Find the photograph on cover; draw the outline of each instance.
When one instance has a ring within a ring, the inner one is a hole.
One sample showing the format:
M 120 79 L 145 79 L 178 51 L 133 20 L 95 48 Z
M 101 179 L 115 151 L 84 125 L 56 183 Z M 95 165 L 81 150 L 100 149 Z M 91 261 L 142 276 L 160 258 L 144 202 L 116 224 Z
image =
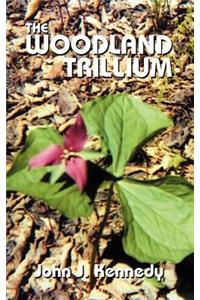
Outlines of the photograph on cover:
M 194 4 L 192 0 L 54 0 L 7 0 L 7 156 L 7 275 L 7 299 L 12 300 L 87 300 L 194 300 L 194 243 L 193 239 L 194 219 L 194 116 Z

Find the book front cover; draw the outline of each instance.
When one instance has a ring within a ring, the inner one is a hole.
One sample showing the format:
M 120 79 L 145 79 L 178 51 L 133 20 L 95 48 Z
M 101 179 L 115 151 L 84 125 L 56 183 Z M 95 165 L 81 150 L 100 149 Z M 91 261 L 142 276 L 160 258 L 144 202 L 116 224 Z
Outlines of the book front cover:
M 49 0 L 7 0 L 7 7 L 7 213 L 7 296 L 9 300 L 37 300 L 41 299 L 76 300 L 165 300 L 189 300 L 194 298 L 193 277 L 194 262 L 193 257 L 193 159 L 194 136 L 193 113 L 193 83 L 194 55 L 193 0 L 133 0 L 113 1 L 93 0 L 87 1 Z

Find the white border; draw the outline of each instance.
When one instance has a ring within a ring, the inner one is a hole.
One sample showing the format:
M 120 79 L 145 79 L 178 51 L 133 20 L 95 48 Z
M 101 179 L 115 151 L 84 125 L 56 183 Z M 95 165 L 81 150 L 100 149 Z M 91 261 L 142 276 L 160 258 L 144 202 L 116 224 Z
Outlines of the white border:
M 200 276 L 200 230 L 199 232 L 200 226 L 200 201 L 199 197 L 200 179 L 200 155 L 199 151 L 200 147 L 200 80 L 199 82 L 200 74 L 200 68 L 199 70 L 200 62 L 200 25 L 199 21 L 200 15 L 200 2 L 197 0 L 195 2 L 195 36 L 194 34 L 195 41 L 194 45 L 195 51 L 195 93 L 194 110 L 195 114 L 194 118 L 195 130 L 195 148 L 194 152 L 195 164 L 195 170 L 194 174 L 195 178 L 194 184 L 195 188 L 195 209 L 194 214 L 195 220 L 194 224 L 195 230 L 195 246 L 194 251 L 195 255 L 194 266 L 195 273 L 194 274 L 194 299 L 196 300 L 200 299 L 200 287 L 199 289 Z
M 0 279 L 1 300 L 6 299 L 6 223 L 6 202 L 5 198 L 6 192 L 6 146 L 6 94 L 5 90 L 6 84 L 6 61 L 5 57 L 6 41 L 6 0 L 1 2 L 0 18 L 1 22 L 0 37 L 1 44 L 0 57 L 1 74 L 0 79 L 0 127 L 1 131 L 0 134 L 1 144 L 0 155 L 0 183 L 1 187 L 0 192 L 0 243 L 1 250 Z M 198 199 L 200 186 L 200 152 L 198 151 L 200 148 L 200 80 L 200 72 L 199 68 L 200 64 L 200 21 L 199 23 L 200 15 L 200 1 L 196 0 L 195 3 L 195 104 L 194 108 L 195 114 L 195 186 L 195 265 L 194 263 L 195 271 L 195 276 L 194 299 L 196 300 L 200 299 L 200 290 L 199 286 L 200 274 L 200 199 Z
M 0 17 L 1 22 L 0 35 L 0 66 L 1 70 L 0 81 L 0 146 L 1 144 L 0 151 L 0 248 L 0 256 L 1 260 L 0 269 L 0 282 L 1 298 L 2 300 L 6 299 L 6 196 L 5 198 L 6 192 L 6 58 L 6 14 L 6 0 L 1 2 Z

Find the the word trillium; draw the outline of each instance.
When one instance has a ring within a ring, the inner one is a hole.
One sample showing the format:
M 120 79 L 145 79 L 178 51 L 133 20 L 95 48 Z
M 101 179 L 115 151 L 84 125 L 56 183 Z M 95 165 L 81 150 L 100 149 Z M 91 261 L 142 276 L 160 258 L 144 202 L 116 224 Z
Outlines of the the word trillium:
M 80 114 L 78 114 L 76 120 L 75 124 L 70 127 L 66 132 L 64 136 L 64 146 L 60 145 L 54 144 L 45 149 L 38 154 L 32 157 L 32 158 L 29 162 L 29 166 L 31 169 L 50 165 L 54 165 L 59 164 L 64 161 L 66 173 L 75 181 L 81 193 L 85 187 L 87 183 L 88 173 L 87 166 L 87 162 L 80 157 L 78 153 L 82 150 L 87 140 L 87 134 L 85 125 L 83 120 Z

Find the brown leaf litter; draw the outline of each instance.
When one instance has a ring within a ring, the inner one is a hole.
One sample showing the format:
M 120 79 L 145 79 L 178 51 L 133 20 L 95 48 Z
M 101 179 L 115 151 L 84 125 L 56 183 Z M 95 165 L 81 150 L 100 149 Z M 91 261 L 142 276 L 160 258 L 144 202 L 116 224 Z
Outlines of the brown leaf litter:
M 193 148 L 194 144 L 193 121 L 193 62 L 191 56 L 175 53 L 177 59 L 173 61 L 174 76 L 170 79 L 164 78 L 160 80 L 131 78 L 67 78 L 65 74 L 63 56 L 56 57 L 52 54 L 32 56 L 26 53 L 24 37 L 27 31 L 24 20 L 36 21 L 41 23 L 49 22 L 50 35 L 60 34 L 73 35 L 80 33 L 105 35 L 116 34 L 120 40 L 125 34 L 144 35 L 157 33 L 159 21 L 155 21 L 155 11 L 150 0 L 127 1 L 101 1 L 97 0 L 81 1 L 81 7 L 78 0 L 68 1 L 60 0 L 64 25 L 62 29 L 58 1 L 42 1 L 32 0 L 28 2 L 21 0 L 7 1 L 7 43 L 8 53 L 7 57 L 8 85 L 8 112 L 7 116 L 8 166 L 12 163 L 17 151 L 21 149 L 28 131 L 42 125 L 48 124 L 62 132 L 73 122 L 75 115 L 83 103 L 106 94 L 125 91 L 130 94 L 141 96 L 144 101 L 158 107 L 174 120 L 174 126 L 150 141 L 126 167 L 125 174 L 132 178 L 151 179 L 168 174 L 184 176 L 188 181 L 193 182 Z M 163 291 L 142 279 L 138 280 L 108 279 L 109 278 L 98 279 L 93 291 L 88 292 L 88 281 L 77 279 L 74 274 L 80 264 L 84 263 L 88 273 L 92 246 L 105 210 L 105 192 L 101 191 L 96 200 L 97 208 L 89 218 L 70 221 L 42 203 L 18 193 L 9 193 L 7 207 L 7 287 L 8 299 L 15 300 L 25 299 L 29 300 L 50 299 L 66 300 L 71 299 L 79 300 L 94 299 L 162 300 L 167 299 L 187 300 L 185 296 L 181 296 L 177 288 L 182 284 L 176 273 L 175 266 L 167 263 L 165 267 L 167 290 Z M 120 264 L 125 268 L 135 267 L 135 261 L 121 254 L 121 245 L 119 241 L 123 232 L 120 207 L 118 201 L 114 200 L 107 225 L 100 243 L 97 262 L 116 267 Z M 171 0 L 171 18 L 168 18 L 165 28 L 159 29 L 163 34 L 176 35 L 174 43 L 183 42 L 177 40 L 177 30 L 187 14 L 191 1 Z M 55 264 L 61 267 L 71 267 L 74 275 L 69 279 L 50 279 L 33 277 L 39 263 L 46 267 Z M 184 37 L 185 45 L 190 42 L 189 38 L 192 33 Z M 113 59 L 113 55 L 109 55 L 109 64 Z M 120 59 L 125 62 L 126 56 Z

